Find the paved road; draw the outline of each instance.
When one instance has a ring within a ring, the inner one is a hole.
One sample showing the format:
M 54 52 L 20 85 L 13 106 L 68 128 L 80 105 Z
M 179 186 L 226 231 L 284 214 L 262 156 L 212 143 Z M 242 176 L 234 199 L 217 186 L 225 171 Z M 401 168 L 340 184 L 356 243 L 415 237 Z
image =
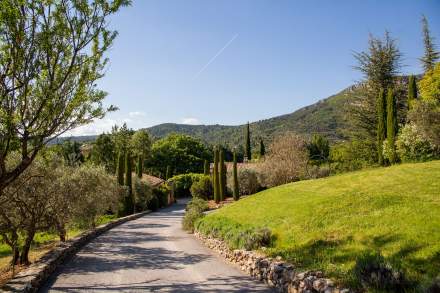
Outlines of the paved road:
M 245 275 L 236 267 L 226 263 L 223 259 L 199 243 L 193 236 L 182 231 L 181 226 L 184 204 L 180 203 L 171 207 L 130 222 L 120 225 L 100 236 L 83 248 L 78 254 L 59 269 L 40 292 L 272 292 L 263 284 L 255 282 Z

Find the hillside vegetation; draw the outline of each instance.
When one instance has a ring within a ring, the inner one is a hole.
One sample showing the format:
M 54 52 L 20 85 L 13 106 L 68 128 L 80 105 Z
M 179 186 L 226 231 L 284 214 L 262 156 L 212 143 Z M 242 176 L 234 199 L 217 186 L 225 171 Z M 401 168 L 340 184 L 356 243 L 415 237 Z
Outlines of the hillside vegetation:
M 275 236 L 274 245 L 266 251 L 271 256 L 281 256 L 302 269 L 316 269 L 323 270 L 329 275 L 346 284 L 355 287 L 359 285 L 353 276 L 352 270 L 358 257 L 368 251 L 378 251 L 394 266 L 402 269 L 408 279 L 420 284 L 429 282 L 440 274 L 440 160 L 426 163 L 406 164 L 391 167 L 366 170 L 320 179 L 297 182 L 266 190 L 225 207 L 203 218 L 196 226 L 203 233 L 219 236 L 239 232 L 251 228 L 269 228 Z

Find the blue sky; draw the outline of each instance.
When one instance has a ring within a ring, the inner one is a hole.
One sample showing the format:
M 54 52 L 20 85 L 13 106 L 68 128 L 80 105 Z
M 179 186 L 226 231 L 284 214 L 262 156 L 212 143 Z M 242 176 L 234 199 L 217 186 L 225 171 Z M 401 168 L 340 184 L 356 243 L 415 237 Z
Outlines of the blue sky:
M 137 129 L 167 122 L 195 124 L 220 124 L 235 125 L 288 113 L 338 92 L 361 78 L 352 67 L 355 63 L 352 52 L 366 49 L 369 33 L 382 36 L 386 29 L 397 39 L 399 47 L 404 55 L 402 73 L 419 73 L 421 69 L 418 59 L 423 53 L 420 18 L 423 13 L 427 16 L 432 33 L 440 46 L 440 0 L 375 0 L 346 0 L 330 1 L 306 0 L 301 1 L 267 0 L 133 0 L 133 4 L 112 17 L 110 26 L 118 31 L 119 35 L 108 55 L 110 61 L 106 75 L 99 83 L 100 88 L 109 93 L 105 103 L 117 105 L 120 110 L 95 123 L 72 131 L 72 135 L 95 134 L 110 130 L 112 125 L 127 122 L 128 126 Z

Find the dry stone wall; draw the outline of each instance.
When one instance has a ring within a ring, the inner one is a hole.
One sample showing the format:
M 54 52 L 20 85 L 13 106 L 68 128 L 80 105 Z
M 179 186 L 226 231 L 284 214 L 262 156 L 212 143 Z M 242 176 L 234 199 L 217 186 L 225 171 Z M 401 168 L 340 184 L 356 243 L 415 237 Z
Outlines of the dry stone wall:
M 338 288 L 332 280 L 325 278 L 323 273 L 319 271 L 312 271 L 300 272 L 296 271 L 294 266 L 285 262 L 280 258 L 269 258 L 258 252 L 242 250 L 231 250 L 226 243 L 221 240 L 205 235 L 195 231 L 194 235 L 208 247 L 221 255 L 230 262 L 239 266 L 241 270 L 258 280 L 266 283 L 270 286 L 276 288 L 279 292 L 294 293 L 352 293 L 350 289 Z

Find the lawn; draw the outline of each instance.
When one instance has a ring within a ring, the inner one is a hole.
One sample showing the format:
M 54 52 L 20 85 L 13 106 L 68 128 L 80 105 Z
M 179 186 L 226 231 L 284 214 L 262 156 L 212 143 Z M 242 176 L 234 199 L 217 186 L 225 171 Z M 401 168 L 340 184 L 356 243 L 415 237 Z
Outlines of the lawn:
M 266 190 L 227 206 L 203 218 L 198 224 L 207 234 L 211 231 L 245 229 L 249 227 L 268 227 L 275 236 L 275 242 L 266 252 L 272 256 L 281 256 L 302 269 L 318 269 L 346 285 L 357 286 L 357 280 L 353 277 L 352 270 L 358 256 L 367 251 L 378 251 L 392 264 L 403 270 L 408 278 L 420 284 L 425 284 L 440 274 L 440 161 L 426 163 L 404 164 L 391 167 L 366 170 L 321 179 L 296 182 Z

